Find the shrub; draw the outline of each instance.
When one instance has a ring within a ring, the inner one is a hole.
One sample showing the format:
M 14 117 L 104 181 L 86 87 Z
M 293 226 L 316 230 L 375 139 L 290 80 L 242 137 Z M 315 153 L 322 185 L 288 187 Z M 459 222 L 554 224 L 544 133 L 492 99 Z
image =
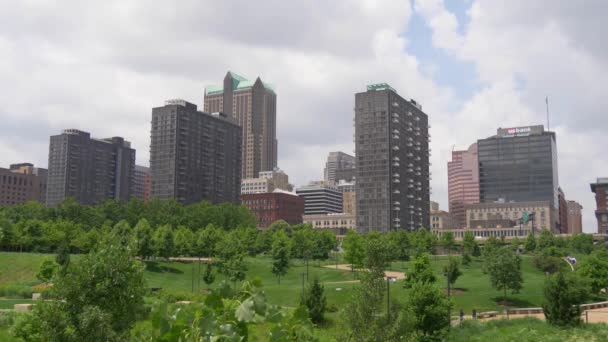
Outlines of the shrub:
M 5 285 L 0 285 L 0 297 L 15 298 L 32 299 L 32 293 L 34 292 L 30 286 L 18 284 L 9 284 Z

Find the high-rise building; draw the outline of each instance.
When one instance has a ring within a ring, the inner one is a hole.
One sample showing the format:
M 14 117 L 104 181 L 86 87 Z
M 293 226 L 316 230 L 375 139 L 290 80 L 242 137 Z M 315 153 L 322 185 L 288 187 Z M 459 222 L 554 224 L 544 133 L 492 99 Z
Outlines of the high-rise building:
M 297 195 L 304 198 L 305 208 L 305 215 L 321 214 L 338 213 L 342 213 L 342 194 L 334 185 L 322 181 L 318 182 L 312 182 L 295 190 Z
M 134 184 L 132 197 L 139 200 L 144 201 L 148 201 L 150 197 L 150 168 L 144 166 L 136 165 L 135 167 Z
M 556 231 L 561 234 L 565 234 L 568 233 L 568 225 L 569 227 L 568 220 L 568 202 L 563 191 L 561 187 L 558 187 L 558 217 L 559 221 L 556 226 Z
M 252 178 L 242 179 L 241 184 L 241 194 L 270 193 L 277 189 L 289 192 L 293 191 L 293 187 L 289 182 L 288 175 L 276 167 L 275 170 L 259 172 L 259 178 Z
M 338 183 L 339 180 L 351 181 L 353 174 L 355 171 L 355 157 L 340 151 L 330 152 L 327 158 L 326 165 L 324 171 L 324 178 L 326 182 L 331 183 Z M 338 173 L 340 178 L 336 175 L 336 171 Z
M 302 223 L 302 217 L 304 213 L 304 200 L 295 194 L 280 190 L 275 190 L 274 192 L 266 193 L 246 194 L 242 195 L 242 201 L 243 205 L 247 206 L 257 219 L 259 228 L 267 228 L 273 223 L 278 220 L 283 220 L 290 224 L 298 224 Z
M 275 188 L 290 192 L 293 191 L 293 185 L 289 183 L 289 176 L 285 172 L 278 168 L 274 168 L 273 170 L 265 171 L 261 171 L 259 174 L 259 178 L 264 179 L 268 179 L 272 180 L 272 182 Z
M 136 151 L 131 148 L 131 144 L 120 137 L 115 137 L 104 139 L 92 139 L 89 133 L 73 129 L 66 129 L 59 135 L 51 136 L 50 140 L 47 194 L 47 206 L 54 206 L 67 198 L 72 198 L 84 205 L 96 205 L 110 199 L 122 201 L 128 201 L 131 197 L 133 190 Z
M 0 206 L 6 206 L 23 204 L 29 201 L 35 201 L 46 204 L 47 178 L 47 169 L 37 168 L 31 163 L 22 163 L 20 164 L 14 164 L 10 165 L 9 169 L 0 168 Z
M 152 119 L 150 159 L 151 179 L 151 198 L 174 199 L 184 204 L 191 204 L 206 200 L 215 203 L 229 202 L 236 204 L 240 203 L 242 131 L 240 127 L 224 114 L 220 113 L 210 114 L 198 111 L 196 105 L 182 100 L 170 100 L 162 107 L 152 108 Z
M 572 234 L 578 234 L 583 232 L 582 227 L 582 211 L 583 207 L 579 203 L 575 201 L 570 200 L 567 202 L 568 214 L 568 220 L 567 218 L 568 228 L 567 233 Z
M 595 192 L 596 208 L 595 214 L 598 224 L 598 233 L 603 234 L 608 234 L 608 176 L 603 178 L 598 178 L 596 182 L 591 184 L 591 189 L 594 194 Z
M 551 211 L 552 216 L 546 228 L 556 231 L 559 222 L 558 211 L 558 178 L 557 159 L 556 136 L 554 132 L 545 131 L 542 125 L 523 127 L 498 129 L 497 135 L 484 139 L 478 140 L 480 203 L 507 202 L 518 202 L 549 201 L 554 210 Z
M 276 135 L 276 93 L 271 85 L 262 81 L 259 77 L 254 81 L 250 81 L 232 72 L 228 72 L 224 79 L 223 85 L 208 86 L 205 91 L 204 102 L 204 112 L 222 112 L 233 118 L 236 123 L 242 127 L 242 178 L 258 178 L 259 172 L 273 170 L 277 165 L 277 153 L 278 149 Z
M 429 227 L 430 190 L 428 117 L 422 110 L 420 105 L 413 100 L 407 100 L 398 95 L 396 91 L 387 84 L 368 85 L 366 92 L 355 94 L 355 134 L 357 174 L 356 178 L 357 214 L 357 231 L 364 233 L 376 230 L 384 232 L 399 228 L 414 230 L 420 227 Z
M 448 162 L 448 194 L 449 210 L 454 228 L 464 228 L 466 225 L 466 212 L 465 205 L 479 203 L 479 177 L 478 154 L 477 144 L 473 143 L 467 150 L 456 151 L 452 151 L 452 160 Z
M 356 193 L 353 191 L 345 191 L 347 192 L 342 192 L 343 200 L 343 207 L 342 212 L 344 213 L 353 215 L 356 214 Z

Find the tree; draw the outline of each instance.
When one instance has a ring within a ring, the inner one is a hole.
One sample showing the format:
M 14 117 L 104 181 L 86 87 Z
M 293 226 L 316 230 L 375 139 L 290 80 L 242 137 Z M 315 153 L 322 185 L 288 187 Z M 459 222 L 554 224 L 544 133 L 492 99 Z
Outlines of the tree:
M 407 261 L 409 260 L 410 253 L 411 243 L 409 235 L 406 230 L 402 229 L 390 231 L 387 236 L 388 243 L 390 244 L 391 258 L 392 260 Z
M 272 256 L 273 261 L 272 272 L 273 274 L 278 277 L 278 281 L 280 285 L 280 278 L 286 274 L 289 267 L 289 257 L 290 253 L 289 246 L 289 240 L 286 235 L 281 229 L 273 235 Z
M 134 228 L 133 235 L 133 244 L 135 255 L 139 256 L 143 259 L 147 258 L 153 254 L 152 235 L 152 229 L 147 219 L 143 218 L 137 222 Z
M 217 263 L 219 267 L 219 272 L 233 282 L 241 281 L 245 279 L 245 273 L 247 269 L 244 259 L 246 254 L 244 247 L 236 237 L 233 230 L 232 232 L 225 234 L 222 239 L 217 245 Z
M 554 274 L 567 265 L 563 258 L 564 252 L 556 247 L 550 247 L 545 249 L 544 249 L 533 258 L 533 264 L 540 270 L 546 273 Z
M 479 248 L 478 247 L 478 245 L 475 239 L 475 235 L 470 231 L 466 231 L 463 238 L 463 254 L 475 255 L 474 254 L 475 247 Z
M 63 273 L 67 269 L 70 263 L 70 252 L 68 242 L 64 240 L 60 245 L 57 251 L 57 254 L 55 260 L 57 264 L 61 266 Z
M 449 283 L 451 287 L 462 274 L 459 268 L 459 263 L 458 259 L 451 257 L 450 257 L 448 261 L 448 264 L 444 266 L 443 271 L 447 278 L 448 283 Z M 449 296 L 449 291 L 448 294 Z
M 519 238 L 517 237 L 516 237 L 512 239 L 511 243 L 511 247 L 514 251 L 518 252 L 520 248 L 521 242 Z
M 524 250 L 527 252 L 534 252 L 536 249 L 536 240 L 535 235 L 531 232 L 530 232 L 527 237 L 524 244 Z
M 184 226 L 180 226 L 174 233 L 174 254 L 178 256 L 191 256 L 193 253 L 193 245 L 195 241 L 195 236 L 192 231 L 188 228 Z
M 343 240 L 342 245 L 344 252 L 344 258 L 351 266 L 352 271 L 354 272 L 354 270 L 362 267 L 366 257 L 365 250 L 365 242 L 362 236 L 357 233 L 353 231 L 349 230 Z
M 452 304 L 437 287 L 430 283 L 417 282 L 413 285 L 406 298 L 405 308 L 407 315 L 413 318 L 413 327 L 416 331 L 419 338 L 415 340 L 441 340 L 439 338 L 449 325 L 450 321 L 448 314 L 451 309 Z
M 198 256 L 207 257 L 211 257 L 216 255 L 217 251 L 217 246 L 219 242 L 223 239 L 224 232 L 222 229 L 218 228 L 212 224 L 209 224 L 203 229 L 199 231 L 197 235 L 196 248 L 196 252 Z
M 324 288 L 317 277 L 315 277 L 312 283 L 307 286 L 302 296 L 300 305 L 307 306 L 311 321 L 316 324 L 320 323 L 324 321 L 324 315 L 326 307 L 327 301 L 324 292 Z
M 507 290 L 511 290 L 513 293 L 517 293 L 522 287 L 523 281 L 521 267 L 521 258 L 514 253 L 509 247 L 504 247 L 497 250 L 496 252 L 489 255 L 486 261 L 486 270 L 490 277 L 491 285 L 498 290 L 502 290 L 504 294 L 503 298 L 506 302 Z
M 330 231 L 324 231 L 320 232 L 316 232 L 313 239 L 314 246 L 313 247 L 312 256 L 313 260 L 326 260 L 330 257 L 330 252 L 336 248 L 337 242 L 335 234 Z
M 587 258 L 584 258 L 577 267 L 577 273 L 588 279 L 592 292 L 597 293 L 603 289 L 608 287 L 608 252 L 603 249 L 592 252 Z
M 168 225 L 158 227 L 152 236 L 152 242 L 154 251 L 156 256 L 161 257 L 168 258 L 173 255 L 174 247 L 173 233 L 171 227 Z
M 415 249 L 415 256 L 417 257 L 425 253 L 430 254 L 435 254 L 435 246 L 437 243 L 437 237 L 435 234 L 428 231 L 422 226 L 418 231 L 413 234 L 413 245 Z
M 546 279 L 544 289 L 545 302 L 543 305 L 543 311 L 547 321 L 552 325 L 561 326 L 575 326 L 581 324 L 581 311 L 580 306 L 587 298 L 588 290 L 583 282 L 570 272 L 566 274 L 563 272 L 559 272 Z
M 143 265 L 132 257 L 128 247 L 121 244 L 121 237 L 112 234 L 99 242 L 97 250 L 75 261 L 65 274 L 58 277 L 53 288 L 53 296 L 59 300 L 37 303 L 31 315 L 23 317 L 14 327 L 15 335 L 26 341 L 65 341 L 69 342 L 84 341 L 121 341 L 130 340 L 130 330 L 138 319 L 142 318 L 145 311 L 143 296 L 146 292 Z
M 433 283 L 437 280 L 433 272 L 428 254 L 423 254 L 415 259 L 412 263 L 412 267 L 411 271 L 407 272 L 406 276 L 405 287 L 410 288 L 416 283 Z
M 45 257 L 41 263 L 39 268 L 39 272 L 36 275 L 37 279 L 38 279 L 43 282 L 49 282 L 52 280 L 60 266 L 55 262 Z
M 209 261 L 208 260 L 203 276 L 203 280 L 207 286 L 210 286 L 215 280 L 215 275 L 213 272 L 212 267 L 213 267 L 211 262 Z
M 483 248 L 482 253 L 485 258 L 487 258 L 490 256 L 500 248 L 500 243 L 496 238 L 495 236 L 490 236 L 485 242 Z
M 543 229 L 540 234 L 538 241 L 538 248 L 541 250 L 550 247 L 555 246 L 555 238 L 552 232 L 546 229 Z
M 384 272 L 390 260 L 390 256 L 389 245 L 384 236 L 377 232 L 372 232 L 367 235 L 365 246 L 365 266 L 370 272 L 382 277 L 384 276 Z
M 315 247 L 315 240 L 314 242 L 315 231 L 308 226 L 303 227 L 305 228 L 299 229 L 294 231 L 292 236 L 291 245 L 292 256 L 295 258 L 300 258 L 308 260 L 312 257 L 313 251 Z
M 454 250 L 456 244 L 454 236 L 452 232 L 444 232 L 446 233 L 442 234 L 440 242 L 443 247 L 447 252 L 449 254 L 451 254 L 451 251 Z
M 589 234 L 580 233 L 573 236 L 570 241 L 570 245 L 573 250 L 580 253 L 586 254 L 590 254 L 593 250 L 594 246 L 593 241 L 593 235 Z

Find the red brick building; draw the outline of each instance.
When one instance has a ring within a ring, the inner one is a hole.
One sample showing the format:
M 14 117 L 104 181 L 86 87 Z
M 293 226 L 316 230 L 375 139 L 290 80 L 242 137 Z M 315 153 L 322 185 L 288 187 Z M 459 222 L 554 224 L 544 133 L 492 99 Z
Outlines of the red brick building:
M 598 233 L 604 234 L 608 233 L 608 178 L 598 178 L 596 183 L 591 183 L 591 190 L 595 193 L 596 203 L 596 209 L 595 214 L 597 219 L 598 225 Z
M 304 199 L 294 194 L 277 191 L 270 193 L 247 194 L 241 195 L 242 204 L 248 207 L 253 214 L 257 217 L 258 223 L 258 228 L 267 228 L 274 222 L 278 220 L 283 220 L 290 224 L 298 224 L 302 223 L 302 216 L 304 213 Z

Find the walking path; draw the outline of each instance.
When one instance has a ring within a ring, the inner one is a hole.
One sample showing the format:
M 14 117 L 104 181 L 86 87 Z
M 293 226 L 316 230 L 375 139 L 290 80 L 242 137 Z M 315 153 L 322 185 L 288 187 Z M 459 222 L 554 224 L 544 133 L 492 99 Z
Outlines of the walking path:
M 391 271 L 385 271 L 385 277 L 395 278 L 393 279 L 401 280 L 405 279 L 405 273 L 401 272 Z M 323 266 L 323 267 L 331 269 L 336 269 L 350 271 L 352 269 L 350 264 L 339 264 L 337 265 L 327 265 Z

